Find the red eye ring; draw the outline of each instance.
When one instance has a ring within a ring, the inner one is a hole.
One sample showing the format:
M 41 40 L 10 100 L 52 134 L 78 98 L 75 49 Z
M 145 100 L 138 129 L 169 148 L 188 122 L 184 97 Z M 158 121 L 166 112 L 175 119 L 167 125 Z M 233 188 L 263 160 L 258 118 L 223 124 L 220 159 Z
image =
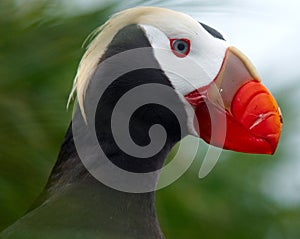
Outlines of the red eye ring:
M 178 57 L 183 58 L 187 56 L 189 54 L 190 50 L 190 40 L 188 39 L 183 38 L 179 39 L 170 39 L 170 46 L 171 48 L 173 53 Z

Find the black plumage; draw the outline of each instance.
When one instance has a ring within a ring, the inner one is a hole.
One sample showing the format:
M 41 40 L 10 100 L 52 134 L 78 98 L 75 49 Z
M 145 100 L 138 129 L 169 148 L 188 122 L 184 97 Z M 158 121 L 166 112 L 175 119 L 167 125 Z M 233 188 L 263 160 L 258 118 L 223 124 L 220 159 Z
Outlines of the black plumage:
M 45 190 L 30 212 L 3 233 L 0 238 L 62 238 L 111 238 L 164 238 L 156 216 L 154 192 L 142 193 L 126 193 L 108 187 L 95 179 L 87 170 L 82 163 L 77 153 L 71 123 L 61 147 L 57 162 L 52 172 Z M 110 125 L 112 111 L 120 97 L 134 87 L 145 84 L 154 83 L 172 87 L 170 83 L 152 54 L 143 57 L 146 61 L 151 61 L 157 68 L 135 70 L 121 76 L 112 82 L 99 100 L 95 117 L 95 127 L 99 143 L 107 156 L 115 165 L 131 172 L 150 172 L 161 168 L 167 155 L 176 142 L 188 133 L 182 131 L 175 115 L 163 106 L 156 104 L 148 104 L 140 108 L 131 116 L 130 127 L 130 134 L 135 143 L 142 146 L 149 144 L 150 140 L 148 133 L 150 127 L 154 124 L 160 124 L 166 129 L 168 137 L 164 146 L 157 154 L 151 157 L 142 159 L 128 155 L 121 150 L 114 141 Z M 146 47 L 150 48 L 151 46 L 141 29 L 136 25 L 130 25 L 121 30 L 113 39 L 99 63 L 114 55 L 128 50 Z M 117 65 L 111 64 L 106 68 L 98 68 L 93 76 L 86 93 L 86 102 L 90 102 L 105 79 L 98 80 L 99 72 L 105 71 L 107 76 L 116 69 Z M 172 98 L 182 114 L 186 114 L 182 102 L 174 92 Z M 93 154 L 93 145 L 86 144 L 87 151 Z M 78 107 L 74 116 L 82 117 Z M 89 105 L 86 104 L 87 119 L 89 119 Z M 152 185 L 157 182 L 148 182 Z M 165 97 L 158 94 L 157 97 Z

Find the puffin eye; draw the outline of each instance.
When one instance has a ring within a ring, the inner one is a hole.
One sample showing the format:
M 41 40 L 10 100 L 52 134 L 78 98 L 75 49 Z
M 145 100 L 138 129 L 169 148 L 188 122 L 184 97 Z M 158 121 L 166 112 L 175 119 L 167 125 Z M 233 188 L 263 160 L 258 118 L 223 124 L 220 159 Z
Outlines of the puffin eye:
M 190 40 L 186 39 L 170 39 L 170 45 L 172 50 L 175 55 L 182 58 L 185 57 L 189 54 L 190 50 Z

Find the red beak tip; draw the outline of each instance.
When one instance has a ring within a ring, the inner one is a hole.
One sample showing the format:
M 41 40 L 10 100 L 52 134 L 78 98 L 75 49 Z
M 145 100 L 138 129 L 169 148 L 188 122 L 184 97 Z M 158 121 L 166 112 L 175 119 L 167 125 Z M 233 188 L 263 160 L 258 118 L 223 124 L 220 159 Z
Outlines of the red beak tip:
M 250 150 L 250 153 L 269 154 L 271 155 L 275 153 L 279 141 L 282 125 L 282 119 L 279 107 L 271 94 L 260 82 L 254 81 L 249 81 L 239 89 L 234 98 L 231 109 L 233 113 L 232 117 L 246 129 L 244 132 L 246 140 L 250 139 L 247 144 Z M 233 124 L 233 130 L 237 126 Z M 235 130 L 237 134 L 240 131 Z M 236 144 L 240 144 L 238 140 Z
M 280 110 L 275 100 L 266 88 L 260 82 L 254 81 L 250 81 L 240 88 L 234 97 L 231 106 L 231 112 L 225 109 L 218 107 L 209 101 L 199 101 L 196 92 L 191 98 L 186 97 L 195 108 L 195 119 L 194 123 L 200 137 L 210 144 L 229 150 L 246 153 L 257 154 L 263 154 L 274 155 L 279 141 L 282 125 Z

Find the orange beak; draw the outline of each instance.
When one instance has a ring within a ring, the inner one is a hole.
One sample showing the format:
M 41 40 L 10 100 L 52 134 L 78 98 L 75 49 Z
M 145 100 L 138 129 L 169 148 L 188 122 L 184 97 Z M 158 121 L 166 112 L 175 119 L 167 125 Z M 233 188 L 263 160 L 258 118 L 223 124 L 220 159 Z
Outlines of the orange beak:
M 277 147 L 279 140 L 282 127 L 282 117 L 278 106 L 274 98 L 268 90 L 262 84 L 254 66 L 250 62 L 247 57 L 234 47 L 230 47 L 227 51 L 223 64 L 219 73 L 215 80 L 210 84 L 194 91 L 185 96 L 186 100 L 194 107 L 195 115 L 194 126 L 199 136 L 208 143 L 222 148 L 246 153 L 269 154 L 273 154 Z

